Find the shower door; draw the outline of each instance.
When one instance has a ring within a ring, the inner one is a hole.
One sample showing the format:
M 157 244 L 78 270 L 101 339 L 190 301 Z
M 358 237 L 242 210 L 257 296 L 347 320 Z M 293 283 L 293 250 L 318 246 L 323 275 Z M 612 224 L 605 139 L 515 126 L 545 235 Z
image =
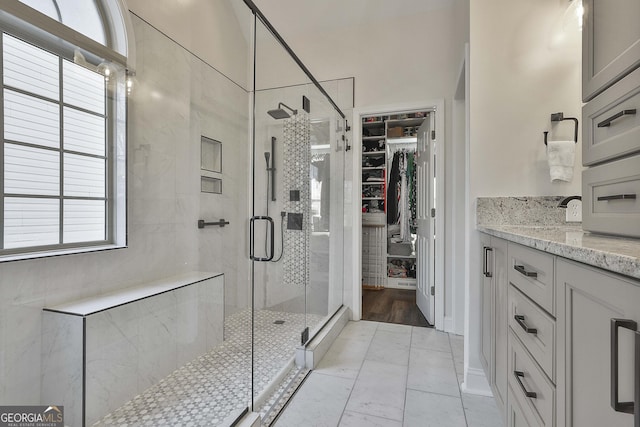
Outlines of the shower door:
M 308 267 L 309 219 L 307 215 L 310 191 L 306 166 L 309 162 L 309 115 L 303 109 L 301 103 L 303 91 L 291 84 L 300 79 L 306 83 L 304 74 L 261 21 L 257 20 L 255 30 L 255 67 L 253 101 L 253 158 L 252 217 L 249 225 L 252 262 L 253 316 L 253 396 L 254 412 L 268 398 L 272 385 L 280 382 L 289 375 L 293 367 L 296 348 L 301 345 L 301 337 L 306 328 L 306 283 Z
M 306 328 L 306 286 L 308 282 L 310 230 L 309 217 L 310 191 L 308 166 L 310 162 L 309 133 L 309 118 L 295 102 L 284 95 L 280 89 L 255 91 L 255 138 L 253 142 L 253 215 L 249 222 L 250 256 L 252 260 L 253 318 L 253 401 L 260 403 L 269 391 L 270 384 L 284 377 L 293 365 L 296 347 L 301 345 L 302 335 Z
M 259 19 L 255 22 L 255 66 L 252 111 L 251 207 L 252 217 L 248 220 L 249 254 L 251 261 L 253 348 L 253 407 L 257 411 L 270 394 L 274 385 L 291 376 L 296 371 L 295 360 L 304 365 L 300 357 L 306 344 L 327 320 L 342 305 L 343 285 L 343 229 L 344 143 L 342 137 L 344 121 L 327 97 L 327 93 L 319 89 L 272 33 Z

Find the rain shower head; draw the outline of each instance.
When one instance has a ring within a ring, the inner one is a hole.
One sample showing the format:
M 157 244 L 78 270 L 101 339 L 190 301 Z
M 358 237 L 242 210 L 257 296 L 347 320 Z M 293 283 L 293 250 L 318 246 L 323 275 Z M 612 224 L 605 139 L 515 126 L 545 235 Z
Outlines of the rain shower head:
M 295 110 L 282 103 L 279 103 L 277 109 L 269 110 L 267 113 L 272 117 L 277 120 L 281 119 L 290 118 L 292 114 L 293 116 L 297 114 L 297 110 Z M 291 114 L 290 114 L 281 107 L 284 107 L 291 111 L 293 113 Z

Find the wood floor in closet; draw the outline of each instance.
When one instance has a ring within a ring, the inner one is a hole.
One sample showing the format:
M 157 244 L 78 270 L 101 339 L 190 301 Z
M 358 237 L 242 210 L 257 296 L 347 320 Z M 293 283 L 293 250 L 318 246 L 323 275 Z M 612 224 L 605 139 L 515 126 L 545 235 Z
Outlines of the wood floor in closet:
M 392 289 L 384 289 L 382 290 L 363 290 L 363 303 L 362 308 L 363 312 L 362 319 L 373 321 L 402 324 L 414 326 L 428 327 L 430 326 L 416 305 L 416 291 L 412 290 Z

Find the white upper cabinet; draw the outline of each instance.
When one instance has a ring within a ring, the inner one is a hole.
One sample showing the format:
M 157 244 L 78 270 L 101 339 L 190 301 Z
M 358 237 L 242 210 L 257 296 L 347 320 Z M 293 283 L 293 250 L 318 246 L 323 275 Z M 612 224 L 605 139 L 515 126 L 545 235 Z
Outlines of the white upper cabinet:
M 583 101 L 587 102 L 619 80 L 640 65 L 640 1 L 636 0 L 583 0 L 584 10 L 583 43 Z

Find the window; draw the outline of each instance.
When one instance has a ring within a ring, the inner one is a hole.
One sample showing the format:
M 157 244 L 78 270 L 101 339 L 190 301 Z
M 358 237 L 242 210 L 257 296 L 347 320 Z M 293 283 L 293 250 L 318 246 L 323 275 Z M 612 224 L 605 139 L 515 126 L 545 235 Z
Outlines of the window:
M 10 27 L 19 29 L 14 34 L 0 33 L 2 90 L 0 101 L 2 140 L 0 147 L 0 261 L 125 246 L 126 242 L 126 95 L 125 70 L 123 64 L 102 59 L 100 55 L 78 45 L 70 52 L 70 43 L 60 40 L 59 35 L 65 32 L 65 26 L 48 40 L 26 23 L 19 25 L 13 20 Z M 28 10 L 27 16 L 41 14 L 21 5 L 16 10 Z M 103 43 L 95 38 L 95 32 L 86 36 Z M 51 4 L 67 4 L 58 0 Z M 88 48 L 96 46 L 89 41 Z M 30 38 L 30 32 L 38 35 Z M 77 44 L 78 36 L 72 37 Z

